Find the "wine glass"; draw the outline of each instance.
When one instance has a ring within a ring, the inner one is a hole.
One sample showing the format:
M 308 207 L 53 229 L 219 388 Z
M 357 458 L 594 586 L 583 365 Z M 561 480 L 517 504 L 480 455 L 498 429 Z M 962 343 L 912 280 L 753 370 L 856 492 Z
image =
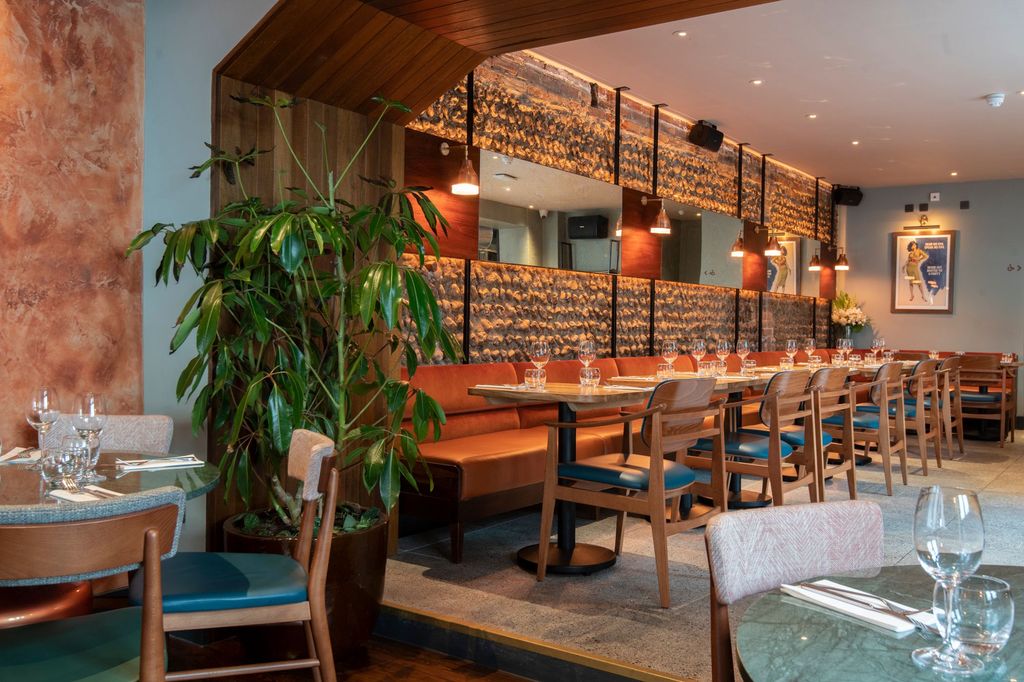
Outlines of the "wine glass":
M 837 341 L 837 349 L 839 352 L 842 362 L 845 363 L 846 362 L 846 358 L 852 347 L 852 343 L 850 339 L 846 338 L 842 338 Z
M 679 354 L 678 343 L 674 340 L 664 340 L 661 344 L 661 355 L 668 365 L 672 366 L 672 370 L 674 371 L 674 363 Z
M 918 559 L 923 568 L 945 591 L 945 614 L 953 613 L 956 588 L 962 579 L 973 574 L 980 564 L 984 545 L 984 526 L 980 505 L 976 493 L 962 489 L 931 486 L 921 489 L 916 506 L 913 535 Z M 912 660 L 920 667 L 942 673 L 968 673 L 981 669 L 981 664 L 964 655 L 958 643 L 952 639 L 947 617 L 942 646 L 916 649 L 912 654 Z
M 77 396 L 71 415 L 72 425 L 80 437 L 87 441 L 89 449 L 89 464 L 84 481 L 92 483 L 102 481 L 106 478 L 96 473 L 95 469 L 100 453 L 100 436 L 107 420 L 107 413 L 105 401 L 101 394 L 87 392 Z
M 585 339 L 579 343 L 577 351 L 577 357 L 584 367 L 588 367 L 596 358 L 596 345 L 594 341 L 590 339 Z
M 785 352 L 791 361 L 793 360 L 798 350 L 798 342 L 794 339 L 790 339 L 786 341 Z
M 872 355 L 873 360 L 877 358 L 879 351 L 883 348 L 884 344 L 883 340 L 878 337 L 874 337 L 872 341 L 871 349 Z
M 707 353 L 707 348 L 704 339 L 694 339 L 691 351 L 692 356 L 694 357 L 699 367 L 699 364 L 703 358 Z
M 30 395 L 25 411 L 25 416 L 28 424 L 38 432 L 38 450 L 42 452 L 45 435 L 60 417 L 59 399 L 55 389 L 43 386 L 37 389 Z
M 730 354 L 731 348 L 731 343 L 727 340 L 720 340 L 716 345 L 715 353 L 720 362 L 725 362 Z
M 536 369 L 543 369 L 548 362 L 550 357 L 550 349 L 549 345 L 546 341 L 540 340 L 532 343 L 529 348 L 529 356 Z
M 737 340 L 735 352 L 739 357 L 741 361 L 741 368 L 750 352 L 750 345 L 748 341 L 744 340 Z
M 816 340 L 812 337 L 808 337 L 810 338 L 805 339 L 803 345 L 803 349 L 807 355 L 809 360 L 816 350 Z

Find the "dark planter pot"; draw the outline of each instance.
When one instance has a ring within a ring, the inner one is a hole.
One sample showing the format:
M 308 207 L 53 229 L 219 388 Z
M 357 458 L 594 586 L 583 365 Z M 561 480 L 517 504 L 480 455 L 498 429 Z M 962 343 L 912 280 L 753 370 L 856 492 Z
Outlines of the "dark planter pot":
M 384 586 L 387 553 L 388 525 L 386 519 L 367 530 L 334 534 L 326 585 L 326 605 L 336 659 L 346 659 L 358 654 L 371 635 L 380 610 Z M 236 525 L 240 514 L 224 521 L 224 546 L 226 552 L 278 553 L 291 555 L 296 539 L 270 538 L 245 534 Z M 263 628 L 246 628 L 253 631 L 253 636 L 243 636 L 247 647 L 255 647 L 255 652 L 281 651 L 285 646 L 292 657 L 306 657 L 305 639 L 301 628 L 272 626 Z

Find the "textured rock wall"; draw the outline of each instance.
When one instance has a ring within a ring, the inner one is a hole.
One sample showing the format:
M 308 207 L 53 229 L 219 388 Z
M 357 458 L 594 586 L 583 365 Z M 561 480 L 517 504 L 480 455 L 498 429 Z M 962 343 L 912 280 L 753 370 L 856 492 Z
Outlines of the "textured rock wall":
M 699 208 L 729 215 L 735 215 L 736 199 L 737 148 L 731 144 L 723 144 L 718 152 L 712 152 L 689 143 L 686 138 L 691 127 L 688 121 L 663 110 L 659 138 L 659 194 Z
M 648 347 L 650 324 L 650 280 L 630 277 L 619 277 L 617 297 L 617 336 L 618 356 L 643 356 L 648 354 Z
M 786 341 L 793 338 L 801 343 L 813 333 L 812 316 L 815 299 L 808 297 L 789 296 L 764 292 L 763 297 L 763 350 L 784 350 Z
M 536 340 L 545 340 L 549 342 L 553 359 L 568 359 L 575 356 L 575 348 L 583 338 L 590 337 L 596 342 L 598 355 L 604 357 L 611 355 L 611 279 L 609 275 L 577 272 L 545 268 L 473 261 L 471 265 L 471 301 L 470 362 L 522 361 L 527 359 L 528 344 Z
M 815 328 L 815 337 L 818 347 L 826 347 L 828 344 L 828 335 L 830 324 L 830 300 L 819 298 L 815 302 L 816 311 Z
M 759 293 L 752 291 L 740 290 L 739 327 L 739 333 L 738 338 L 747 341 L 750 345 L 751 349 L 756 349 L 758 337 L 758 305 Z
M 8 0 L 0 6 L 0 136 L 3 152 L 0 168 L 0 247 L 4 262 L 0 272 L 0 386 L 0 432 L 7 446 L 34 443 L 34 433 L 22 418 L 24 402 L 33 388 L 43 384 L 56 387 L 67 407 L 79 391 L 103 391 L 113 412 L 138 412 L 142 409 L 141 256 L 124 259 L 124 251 L 141 224 L 144 0 L 79 0 L 75 2 Z
M 658 281 L 656 287 L 655 314 L 655 339 L 674 339 L 688 343 L 694 339 L 724 339 L 732 342 L 735 331 L 735 289 L 665 281 Z
M 445 328 L 455 336 L 458 345 L 461 349 L 464 326 L 464 279 L 465 259 L 427 257 L 423 267 L 423 273 L 437 299 L 443 317 Z M 401 259 L 402 265 L 409 267 L 418 267 L 418 258 L 411 254 L 404 254 Z M 427 364 L 448 364 L 449 362 L 438 349 Z M 421 354 L 420 361 L 425 362 Z M 408 319 L 405 324 L 411 324 Z
M 653 129 L 654 117 L 652 108 L 624 94 L 621 101 L 620 161 L 620 184 L 642 192 L 650 192 L 652 185 Z M 659 175 L 659 185 L 664 181 L 664 177 Z

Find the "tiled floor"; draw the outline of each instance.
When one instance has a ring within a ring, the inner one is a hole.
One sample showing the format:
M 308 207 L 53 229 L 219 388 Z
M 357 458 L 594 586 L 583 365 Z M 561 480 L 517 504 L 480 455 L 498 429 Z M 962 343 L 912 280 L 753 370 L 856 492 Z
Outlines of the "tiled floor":
M 531 512 L 504 517 L 475 527 L 466 536 L 464 564 L 454 565 L 447 560 L 447 532 L 440 529 L 401 539 L 399 556 L 389 562 L 385 599 L 393 602 L 599 655 L 684 678 L 710 679 L 708 633 L 708 575 L 702 532 L 698 531 L 677 535 L 669 540 L 673 607 L 667 610 L 657 607 L 657 588 L 649 525 L 638 519 L 628 519 L 623 554 L 614 568 L 588 577 L 550 577 L 541 584 L 513 564 L 512 555 L 521 546 L 537 542 L 539 514 Z M 946 459 L 941 470 L 930 460 L 929 477 L 921 475 L 920 462 L 910 464 L 909 486 L 902 486 L 894 469 L 894 496 L 886 496 L 879 462 L 858 469 L 860 499 L 877 501 L 884 511 L 886 564 L 916 563 L 912 548 L 913 513 L 919 486 L 933 484 L 974 488 L 980 492 L 987 533 L 984 562 L 995 564 L 1024 564 L 1024 442 L 999 449 L 994 443 L 968 442 L 967 455 Z M 613 518 L 579 523 L 578 540 L 611 546 L 614 535 Z M 829 500 L 848 499 L 845 479 L 829 482 L 826 491 Z M 792 503 L 807 502 L 806 491 L 792 494 Z M 734 625 L 742 604 L 734 610 Z

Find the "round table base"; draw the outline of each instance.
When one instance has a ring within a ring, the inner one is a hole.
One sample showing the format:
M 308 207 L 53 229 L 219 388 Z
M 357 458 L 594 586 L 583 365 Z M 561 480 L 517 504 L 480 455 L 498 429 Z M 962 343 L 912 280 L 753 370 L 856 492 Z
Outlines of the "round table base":
M 550 543 L 547 564 L 547 573 L 551 574 L 574 575 L 588 575 L 608 568 L 615 564 L 616 558 L 614 551 L 600 546 L 578 543 L 569 556 L 554 543 Z M 535 544 L 523 548 L 518 551 L 516 559 L 519 566 L 532 574 L 537 572 L 539 546 Z
M 732 493 L 729 497 L 728 507 L 731 509 L 747 509 L 765 507 L 772 504 L 772 500 L 770 496 L 760 494 L 753 491 L 743 490 L 738 493 Z

